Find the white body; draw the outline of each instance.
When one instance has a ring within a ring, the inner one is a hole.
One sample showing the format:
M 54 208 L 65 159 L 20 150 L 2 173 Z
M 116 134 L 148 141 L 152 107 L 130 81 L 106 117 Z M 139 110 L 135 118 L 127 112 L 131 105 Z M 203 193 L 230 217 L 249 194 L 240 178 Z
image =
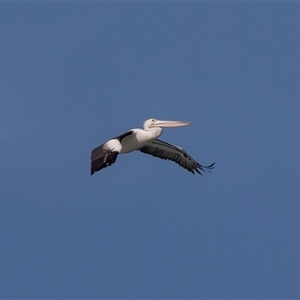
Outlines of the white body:
M 162 128 L 152 128 L 154 129 L 150 131 L 146 131 L 142 129 L 132 129 L 133 133 L 122 140 L 122 148 L 120 152 L 120 154 L 132 152 L 137 150 L 144 145 L 160 136 L 162 132 Z

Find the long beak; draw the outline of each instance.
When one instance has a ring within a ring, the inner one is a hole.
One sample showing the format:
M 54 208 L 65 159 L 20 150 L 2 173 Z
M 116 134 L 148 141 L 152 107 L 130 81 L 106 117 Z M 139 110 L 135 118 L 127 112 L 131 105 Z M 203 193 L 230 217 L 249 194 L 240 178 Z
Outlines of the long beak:
M 177 127 L 186 126 L 191 124 L 191 122 L 179 121 L 170 121 L 160 120 L 156 120 L 152 125 L 152 127 L 170 127 L 168 128 Z

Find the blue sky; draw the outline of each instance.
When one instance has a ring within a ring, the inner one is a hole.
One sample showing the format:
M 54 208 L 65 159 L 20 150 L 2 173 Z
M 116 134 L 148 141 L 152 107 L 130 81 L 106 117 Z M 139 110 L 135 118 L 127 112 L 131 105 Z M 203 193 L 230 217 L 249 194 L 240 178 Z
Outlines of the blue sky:
M 24 3 L 0 3 L 0 67 L 1 225 L 1 298 L 300 298 L 300 188 L 299 183 L 300 113 L 300 6 L 296 3 L 255 3 L 217 2 L 162 3 L 46 2 Z M 141 127 L 144 119 L 151 118 L 192 121 L 192 126 L 164 130 L 161 139 L 182 147 L 201 164 L 217 163 L 213 172 L 195 176 L 175 164 L 140 153 L 119 156 L 116 164 L 91 176 L 89 170 L 91 150 L 107 140 L 132 128 Z

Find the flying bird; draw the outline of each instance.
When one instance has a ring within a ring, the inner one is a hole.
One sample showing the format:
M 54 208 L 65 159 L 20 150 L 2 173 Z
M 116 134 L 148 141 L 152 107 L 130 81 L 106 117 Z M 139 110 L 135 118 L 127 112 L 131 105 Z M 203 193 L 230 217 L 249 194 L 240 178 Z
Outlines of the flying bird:
M 164 127 L 169 127 L 167 128 L 186 126 L 191 124 L 191 122 L 175 121 L 168 121 L 153 119 L 153 118 L 145 121 L 143 125 L 143 129 L 132 129 L 122 134 L 111 139 L 105 143 L 92 150 L 91 157 L 91 175 L 100 170 L 114 164 L 119 154 L 124 154 L 132 152 L 136 150 L 163 159 L 173 161 L 194 174 L 194 171 L 202 175 L 200 171 L 208 171 L 213 169 L 215 162 L 208 166 L 203 166 L 193 159 L 189 154 L 179 147 L 160 140 L 158 138 L 162 133 Z

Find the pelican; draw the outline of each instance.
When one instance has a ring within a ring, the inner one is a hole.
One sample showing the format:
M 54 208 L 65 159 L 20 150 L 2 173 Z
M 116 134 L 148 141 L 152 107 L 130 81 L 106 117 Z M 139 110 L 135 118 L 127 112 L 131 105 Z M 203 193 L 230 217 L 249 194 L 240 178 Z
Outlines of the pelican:
M 117 158 L 118 154 L 124 154 L 132 152 L 136 150 L 163 159 L 173 161 L 194 174 L 194 171 L 202 175 L 200 171 L 208 171 L 213 169 L 215 162 L 208 166 L 203 166 L 193 159 L 189 154 L 179 147 L 157 139 L 162 133 L 164 127 L 171 128 L 190 125 L 192 122 L 176 121 L 165 121 L 152 118 L 145 121 L 143 125 L 143 129 L 132 129 L 122 134 L 111 139 L 105 143 L 92 150 L 91 157 L 91 175 L 98 171 L 114 164 Z

